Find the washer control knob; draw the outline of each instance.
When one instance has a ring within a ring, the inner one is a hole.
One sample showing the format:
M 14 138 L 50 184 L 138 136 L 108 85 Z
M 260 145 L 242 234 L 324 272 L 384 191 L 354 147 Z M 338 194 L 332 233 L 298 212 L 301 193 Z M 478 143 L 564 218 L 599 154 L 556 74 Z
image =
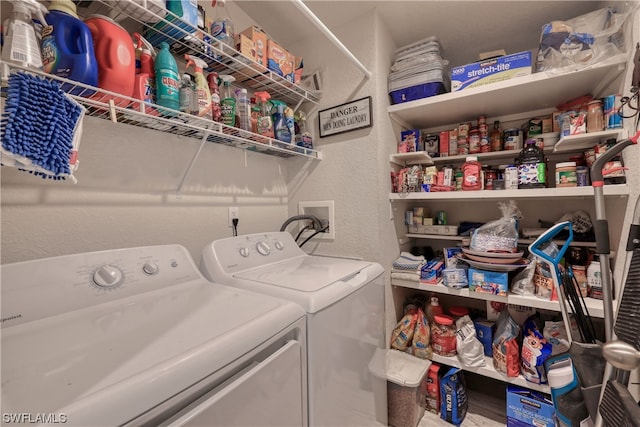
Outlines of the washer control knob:
M 275 248 L 281 251 L 282 250 L 284 249 L 284 245 L 281 241 L 277 240 L 276 240 L 274 244 Z
M 107 288 L 111 288 L 121 284 L 124 276 L 122 272 L 119 268 L 112 265 L 103 265 L 96 270 L 93 276 L 93 280 L 95 284 L 101 287 Z
M 242 257 L 248 257 L 250 254 L 249 249 L 247 247 L 244 247 L 240 248 L 239 252 Z
M 158 273 L 159 269 L 158 265 L 154 263 L 145 263 L 142 268 L 143 272 L 148 275 L 154 275 Z
M 256 244 L 256 248 L 259 254 L 266 256 L 270 254 L 271 249 L 269 245 L 265 242 L 261 241 Z

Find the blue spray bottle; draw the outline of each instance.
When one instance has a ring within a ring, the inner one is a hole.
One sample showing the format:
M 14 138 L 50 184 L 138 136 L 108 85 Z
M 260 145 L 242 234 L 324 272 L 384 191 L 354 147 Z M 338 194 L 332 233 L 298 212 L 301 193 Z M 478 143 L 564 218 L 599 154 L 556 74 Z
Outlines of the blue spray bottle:
M 290 128 L 287 126 L 286 119 L 284 113 L 285 104 L 280 101 L 272 101 L 276 106 L 276 113 L 273 114 L 274 130 L 275 138 L 280 141 L 290 144 L 292 141 Z

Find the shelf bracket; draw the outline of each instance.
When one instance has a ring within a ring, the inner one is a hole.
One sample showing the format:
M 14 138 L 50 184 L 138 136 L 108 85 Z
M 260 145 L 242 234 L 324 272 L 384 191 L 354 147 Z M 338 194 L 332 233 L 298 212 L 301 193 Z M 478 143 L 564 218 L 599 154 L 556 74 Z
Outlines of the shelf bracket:
M 344 54 L 363 72 L 367 80 L 371 78 L 372 74 L 331 31 L 301 0 L 290 0 L 320 31 Z
M 176 197 L 179 198 L 181 197 L 181 191 L 185 181 L 187 177 L 190 173 L 205 144 L 206 144 L 208 138 L 210 134 L 207 127 L 202 137 L 200 145 L 197 150 L 190 162 L 181 179 L 178 185 L 176 192 Z

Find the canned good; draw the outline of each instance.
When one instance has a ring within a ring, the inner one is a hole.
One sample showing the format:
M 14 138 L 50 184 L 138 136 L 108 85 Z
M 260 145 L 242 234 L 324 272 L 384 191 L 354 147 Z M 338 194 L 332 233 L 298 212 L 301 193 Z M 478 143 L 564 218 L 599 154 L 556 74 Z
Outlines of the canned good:
M 469 132 L 469 138 L 468 136 L 469 146 L 469 154 L 476 154 L 480 152 L 480 134 L 478 129 L 476 128 L 475 128 Z
M 518 189 L 518 185 L 519 179 L 518 174 L 518 170 L 517 166 L 513 165 L 508 165 L 505 169 L 505 175 L 504 179 L 505 183 L 505 189 Z
M 621 106 L 621 95 L 617 94 L 615 95 L 609 95 L 604 98 L 604 121 L 607 129 L 622 128 L 622 118 L 618 112 L 618 111 Z
M 446 225 L 447 223 L 447 216 L 446 211 L 438 211 L 437 214 L 437 219 L 438 225 Z
M 588 186 L 589 184 L 589 169 L 585 166 L 577 166 L 576 168 L 577 180 L 577 186 Z
M 486 117 L 481 115 L 481 116 L 478 117 L 477 121 L 478 125 L 485 124 L 486 124 Z
M 466 137 L 469 135 L 470 127 L 470 123 L 463 123 L 458 126 L 458 137 Z
M 457 143 L 457 154 L 460 155 L 464 155 L 469 154 L 469 147 L 468 140 L 466 136 L 458 136 Z
M 504 150 L 514 150 L 521 149 L 522 145 L 522 134 L 521 129 L 517 128 L 506 130 L 504 132 Z
M 488 135 L 482 136 L 481 134 L 480 141 L 480 152 L 483 153 L 490 152 L 491 148 Z

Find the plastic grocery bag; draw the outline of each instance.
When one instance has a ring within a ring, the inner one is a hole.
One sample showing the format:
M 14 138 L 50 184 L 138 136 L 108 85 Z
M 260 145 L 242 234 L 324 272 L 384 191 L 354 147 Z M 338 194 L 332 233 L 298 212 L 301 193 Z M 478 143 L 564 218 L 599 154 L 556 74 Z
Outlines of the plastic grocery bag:
M 502 214 L 502 218 L 486 223 L 474 231 L 471 238 L 470 247 L 473 250 L 488 252 L 506 252 L 510 253 L 517 252 L 518 232 L 518 223 L 522 215 L 515 201 L 511 200 L 508 203 L 503 202 L 497 203 Z
M 555 21 L 545 24 L 542 28 L 538 53 L 536 63 L 536 72 L 545 71 L 571 66 L 571 71 L 577 67 L 583 67 L 600 62 L 624 52 L 625 48 L 623 23 L 636 11 L 618 12 L 611 8 L 604 8 L 564 21 Z
M 458 357 L 463 365 L 470 367 L 481 367 L 486 365 L 486 361 L 484 355 L 484 345 L 477 339 L 474 323 L 468 315 L 460 317 L 456 322 L 457 333 L 456 334 L 457 344 L 456 348 Z

